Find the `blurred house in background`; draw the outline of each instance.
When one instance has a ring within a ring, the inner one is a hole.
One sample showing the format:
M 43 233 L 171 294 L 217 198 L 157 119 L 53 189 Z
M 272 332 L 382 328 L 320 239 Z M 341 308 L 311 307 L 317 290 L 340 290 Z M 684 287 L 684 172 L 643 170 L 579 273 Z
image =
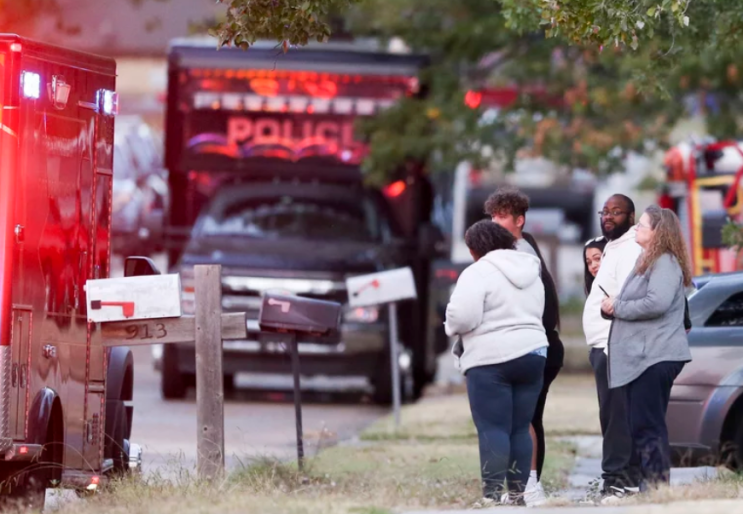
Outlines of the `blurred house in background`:
M 188 35 L 194 27 L 216 20 L 223 16 L 226 8 L 210 0 L 57 0 L 59 11 L 39 14 L 20 27 L 6 30 L 15 30 L 28 37 L 51 43 L 113 57 L 118 60 L 118 72 L 117 89 L 120 95 L 120 114 L 141 116 L 154 130 L 161 131 L 163 126 L 168 44 L 171 39 Z

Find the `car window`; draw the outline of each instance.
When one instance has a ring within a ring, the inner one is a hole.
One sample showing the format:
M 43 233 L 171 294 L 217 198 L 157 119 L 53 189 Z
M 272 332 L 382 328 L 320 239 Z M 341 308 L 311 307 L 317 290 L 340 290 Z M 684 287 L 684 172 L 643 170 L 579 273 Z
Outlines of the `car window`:
M 706 322 L 705 326 L 712 327 L 743 326 L 743 293 L 738 293 L 731 296 L 719 306 Z
M 378 214 L 369 201 L 364 199 L 357 203 L 329 199 L 324 200 L 283 196 L 244 199 L 229 205 L 222 213 L 209 213 L 200 225 L 200 232 L 206 235 L 239 235 L 267 239 L 299 238 L 311 240 L 374 241 L 379 239 L 380 220 Z

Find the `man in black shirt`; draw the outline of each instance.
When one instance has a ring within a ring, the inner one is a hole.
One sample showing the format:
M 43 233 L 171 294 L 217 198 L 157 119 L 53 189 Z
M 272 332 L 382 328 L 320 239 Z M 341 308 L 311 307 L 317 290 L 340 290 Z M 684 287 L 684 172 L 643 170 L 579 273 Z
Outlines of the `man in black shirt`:
M 532 421 L 532 437 L 535 449 L 532 459 L 532 471 L 525 492 L 525 500 L 529 506 L 537 506 L 547 501 L 540 482 L 545 456 L 545 440 L 543 422 L 543 417 L 547 394 L 551 384 L 557 376 L 563 364 L 564 356 L 564 348 L 559 336 L 559 300 L 554 282 L 533 236 L 523 231 L 526 213 L 529 208 L 529 198 L 516 188 L 503 187 L 492 193 L 485 203 L 485 212 L 491 217 L 492 221 L 499 224 L 511 232 L 517 240 L 516 250 L 527 252 L 538 257 L 541 263 L 541 277 L 545 291 L 545 305 L 542 320 L 549 344 L 542 389 Z

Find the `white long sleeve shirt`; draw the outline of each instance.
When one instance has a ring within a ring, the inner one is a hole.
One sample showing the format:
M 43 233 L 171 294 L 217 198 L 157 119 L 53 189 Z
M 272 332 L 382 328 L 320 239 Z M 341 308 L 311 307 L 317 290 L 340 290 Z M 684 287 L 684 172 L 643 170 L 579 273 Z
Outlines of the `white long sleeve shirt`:
M 633 227 L 620 238 L 611 241 L 606 245 L 599 270 L 585 304 L 583 315 L 583 328 L 587 343 L 591 348 L 606 349 L 611 325 L 611 321 L 604 319 L 601 315 L 601 304 L 605 295 L 600 286 L 612 297 L 617 297 L 626 280 L 634 268 L 643 249 L 635 242 L 636 227 Z

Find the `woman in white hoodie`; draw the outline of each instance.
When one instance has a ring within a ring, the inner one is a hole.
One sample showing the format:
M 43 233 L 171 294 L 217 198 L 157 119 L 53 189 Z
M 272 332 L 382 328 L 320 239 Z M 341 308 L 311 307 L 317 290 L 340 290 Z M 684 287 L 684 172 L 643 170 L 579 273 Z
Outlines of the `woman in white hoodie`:
M 460 276 L 447 307 L 445 327 L 448 335 L 462 338 L 453 351 L 460 369 L 465 374 L 471 411 L 478 434 L 484 497 L 487 503 L 497 500 L 506 492 L 509 502 L 520 501 L 529 476 L 532 448 L 529 427 L 541 388 L 548 344 L 542 321 L 545 298 L 544 288 L 540 278 L 540 262 L 538 258 L 515 250 L 515 238 L 505 229 L 487 219 L 472 225 L 465 234 L 465 241 L 475 261 Z

